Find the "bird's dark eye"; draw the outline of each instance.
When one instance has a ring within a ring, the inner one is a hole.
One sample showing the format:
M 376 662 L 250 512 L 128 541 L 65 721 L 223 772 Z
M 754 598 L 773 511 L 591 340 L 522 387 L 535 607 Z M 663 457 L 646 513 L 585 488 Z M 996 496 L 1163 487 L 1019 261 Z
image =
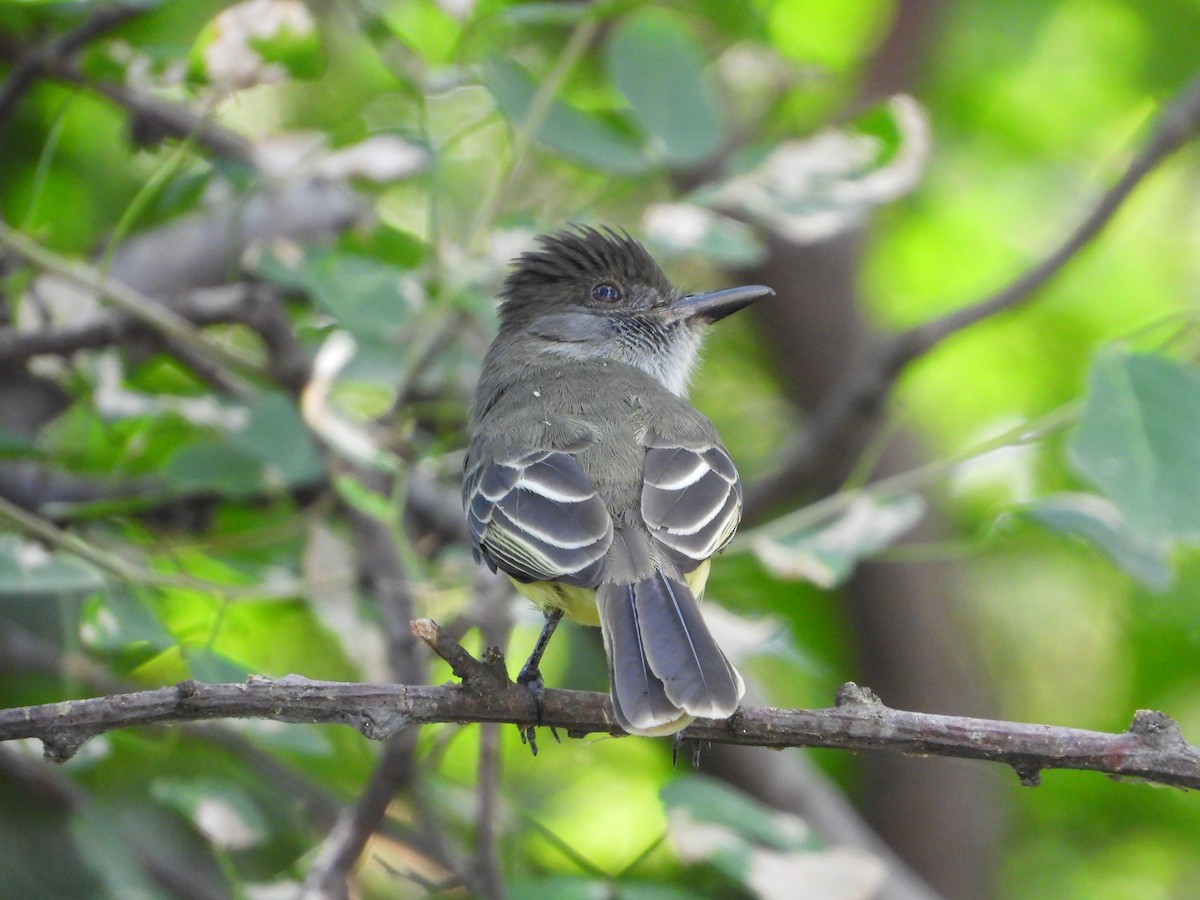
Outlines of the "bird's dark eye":
M 623 297 L 621 289 L 616 285 L 610 282 L 603 282 L 594 286 L 591 290 L 591 296 L 594 300 L 606 303 L 614 303 L 620 301 Z

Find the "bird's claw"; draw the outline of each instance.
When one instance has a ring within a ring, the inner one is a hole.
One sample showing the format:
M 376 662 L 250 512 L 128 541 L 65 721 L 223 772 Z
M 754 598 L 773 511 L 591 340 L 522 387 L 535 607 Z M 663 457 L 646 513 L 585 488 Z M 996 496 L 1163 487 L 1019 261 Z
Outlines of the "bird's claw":
M 520 726 L 521 739 L 523 744 L 528 744 L 534 757 L 538 752 L 536 737 L 536 727 L 543 725 L 543 700 L 545 692 L 545 684 L 539 669 L 535 666 L 531 667 L 527 662 L 518 675 L 516 683 L 527 687 L 534 699 L 536 713 L 534 725 L 526 726 Z M 555 727 L 551 726 L 551 733 L 557 743 L 562 743 Z

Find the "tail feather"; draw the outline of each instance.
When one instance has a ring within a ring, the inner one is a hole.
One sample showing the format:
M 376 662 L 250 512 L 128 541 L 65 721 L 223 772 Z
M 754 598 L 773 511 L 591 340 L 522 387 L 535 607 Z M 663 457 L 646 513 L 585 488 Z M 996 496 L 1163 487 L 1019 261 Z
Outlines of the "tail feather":
M 697 717 L 726 718 L 735 711 L 744 691 L 744 684 L 717 644 L 703 619 L 697 602 L 687 586 L 660 571 L 635 586 L 635 607 L 644 638 L 643 645 L 652 669 L 661 680 L 668 698 L 678 707 Z
M 643 650 L 643 638 L 636 613 L 634 587 L 629 585 L 602 584 L 597 592 L 597 605 L 608 664 L 612 702 L 617 721 L 625 731 L 634 734 L 653 735 L 671 733 L 684 727 L 690 719 L 666 695 L 662 682 L 653 672 Z
M 612 699 L 618 722 L 627 731 L 637 734 L 668 734 L 683 728 L 695 717 L 725 718 L 734 712 L 744 691 L 743 680 L 721 651 L 703 620 L 697 602 L 686 585 L 660 572 L 631 585 L 602 584 L 596 597 L 609 665 Z

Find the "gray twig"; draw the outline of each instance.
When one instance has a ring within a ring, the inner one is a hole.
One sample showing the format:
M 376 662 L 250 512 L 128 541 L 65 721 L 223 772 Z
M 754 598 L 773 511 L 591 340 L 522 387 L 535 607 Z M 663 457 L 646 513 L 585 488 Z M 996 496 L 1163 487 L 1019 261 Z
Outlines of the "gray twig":
M 867 691 L 849 683 L 840 690 L 835 707 L 812 710 L 745 707 L 726 720 L 697 719 L 683 735 L 693 741 L 773 747 L 821 747 L 857 751 L 879 751 L 985 760 L 1012 766 L 1025 786 L 1037 785 L 1040 771 L 1051 769 L 1090 770 L 1182 788 L 1200 789 L 1200 750 L 1186 741 L 1174 720 L 1159 712 L 1140 710 L 1127 731 L 1118 733 L 906 711 L 887 707 Z M 253 679 L 243 684 L 206 684 L 188 680 L 169 688 L 34 706 L 0 710 L 0 740 L 40 738 L 48 758 L 59 762 L 71 757 L 89 738 L 118 728 L 224 718 L 263 718 L 277 721 L 348 724 L 374 740 L 389 737 L 411 724 L 478 722 L 528 724 L 533 710 L 527 689 L 490 677 L 440 686 L 357 684 L 290 679 Z M 599 693 L 549 689 L 543 697 L 542 722 L 576 737 L 592 733 L 622 734 L 613 719 L 609 697 Z M 449 639 L 428 619 L 413 624 L 420 635 L 449 653 Z
M 1111 219 L 1144 178 L 1200 131 L 1200 76 L 1196 76 L 1163 108 L 1148 141 L 1141 147 L 1116 183 L 1102 195 L 1082 222 L 1067 237 L 1060 246 L 1002 288 L 976 302 L 898 334 L 880 339 L 861 365 L 850 369 L 843 383 L 831 390 L 814 414 L 802 440 L 786 454 L 778 471 L 751 486 L 746 495 L 746 517 L 752 520 L 761 516 L 779 496 L 793 496 L 798 488 L 812 482 L 822 464 L 830 458 L 831 450 L 849 434 L 857 434 L 880 418 L 887 395 L 904 368 L 953 335 L 985 319 L 1027 303 L 1104 229 Z

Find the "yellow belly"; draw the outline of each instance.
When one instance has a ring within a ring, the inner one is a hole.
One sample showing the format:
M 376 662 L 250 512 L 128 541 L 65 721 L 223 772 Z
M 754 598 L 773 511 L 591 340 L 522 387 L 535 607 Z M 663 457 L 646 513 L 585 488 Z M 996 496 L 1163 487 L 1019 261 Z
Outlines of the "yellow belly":
M 560 608 L 566 618 L 584 625 L 599 626 L 599 620 L 596 608 L 594 589 L 578 587 L 548 581 L 521 583 L 513 579 L 513 583 L 519 592 L 529 599 L 545 613 Z M 683 577 L 697 600 L 702 598 L 710 568 L 710 560 L 705 560 L 694 570 Z

